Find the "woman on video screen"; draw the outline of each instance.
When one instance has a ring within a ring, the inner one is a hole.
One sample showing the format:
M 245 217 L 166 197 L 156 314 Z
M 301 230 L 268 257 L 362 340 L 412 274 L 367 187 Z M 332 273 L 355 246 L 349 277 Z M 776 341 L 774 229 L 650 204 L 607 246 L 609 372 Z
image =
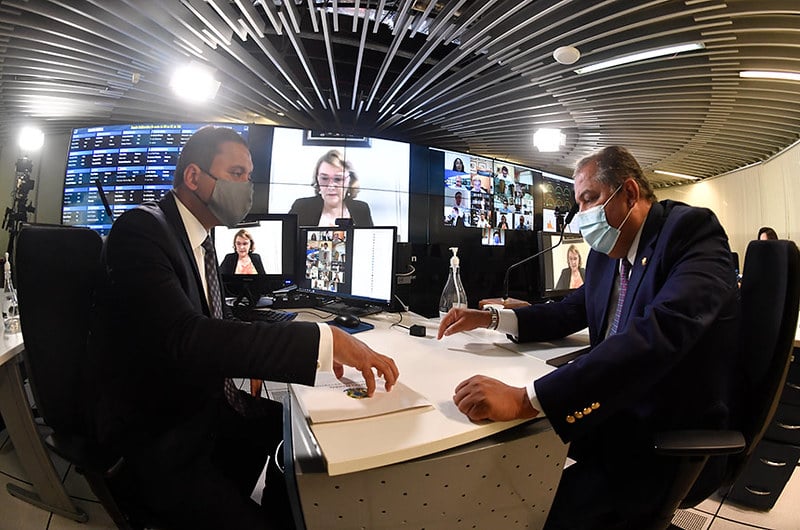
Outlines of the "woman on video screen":
M 312 179 L 312 185 L 316 193 L 314 197 L 296 199 L 289 212 L 298 216 L 298 226 L 336 226 L 336 218 L 351 218 L 355 226 L 374 226 L 369 206 L 366 202 L 355 200 L 359 189 L 358 178 L 349 161 L 345 161 L 338 150 L 330 150 L 319 159 L 316 165 Z
M 235 274 L 239 275 L 266 274 L 261 258 L 258 254 L 254 253 L 255 249 L 255 244 L 251 234 L 246 229 L 240 229 L 235 233 L 233 242 L 234 253 L 227 254 L 220 265 L 220 272 L 224 275 L 231 275 Z
M 568 267 L 562 270 L 560 277 L 555 287 L 556 290 L 561 290 L 574 289 L 580 287 L 584 282 L 585 270 L 582 266 L 582 258 L 577 247 L 573 244 L 568 247 L 567 256 Z

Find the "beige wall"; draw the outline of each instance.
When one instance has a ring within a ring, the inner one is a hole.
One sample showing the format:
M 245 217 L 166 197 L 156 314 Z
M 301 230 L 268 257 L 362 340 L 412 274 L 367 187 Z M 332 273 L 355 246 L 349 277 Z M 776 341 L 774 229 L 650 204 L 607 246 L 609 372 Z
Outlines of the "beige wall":
M 744 259 L 747 244 L 756 237 L 758 229 L 762 226 L 769 226 L 775 229 L 780 238 L 800 241 L 800 144 L 796 144 L 788 150 L 768 161 L 703 182 L 657 190 L 657 198 L 678 200 L 692 205 L 708 207 L 714 211 L 727 231 L 732 249 Z

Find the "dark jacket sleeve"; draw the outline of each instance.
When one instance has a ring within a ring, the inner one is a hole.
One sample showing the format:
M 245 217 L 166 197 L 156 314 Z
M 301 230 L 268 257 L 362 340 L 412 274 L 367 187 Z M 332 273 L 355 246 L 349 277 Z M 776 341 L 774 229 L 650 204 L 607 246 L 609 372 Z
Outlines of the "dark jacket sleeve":
M 227 275 L 231 275 L 235 274 L 235 269 L 238 258 L 238 255 L 234 253 L 230 253 L 224 257 L 222 262 L 219 267 L 220 274 Z
M 266 272 L 261 258 L 259 254 L 255 253 L 251 253 L 250 256 L 252 262 L 258 274 L 264 275 Z
M 318 226 L 322 211 L 323 205 L 323 200 L 319 195 L 312 197 L 308 197 L 296 199 L 292 205 L 288 213 L 298 215 L 298 226 Z

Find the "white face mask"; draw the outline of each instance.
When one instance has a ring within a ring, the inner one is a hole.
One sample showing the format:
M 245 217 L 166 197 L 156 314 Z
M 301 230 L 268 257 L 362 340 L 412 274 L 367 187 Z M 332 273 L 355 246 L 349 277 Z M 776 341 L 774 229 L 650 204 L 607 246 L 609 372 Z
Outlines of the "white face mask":
M 211 196 L 206 205 L 219 221 L 229 227 L 233 227 L 241 221 L 251 209 L 253 200 L 253 186 L 250 181 L 236 182 L 218 178 L 206 171 L 200 170 L 215 181 L 215 186 Z
M 621 184 L 602 205 L 598 205 L 576 214 L 575 219 L 578 225 L 580 233 L 591 248 L 598 252 L 605 254 L 609 254 L 613 249 L 616 244 L 623 226 L 632 212 L 631 208 L 620 226 L 616 228 L 609 225 L 605 213 L 605 207 L 621 188 Z

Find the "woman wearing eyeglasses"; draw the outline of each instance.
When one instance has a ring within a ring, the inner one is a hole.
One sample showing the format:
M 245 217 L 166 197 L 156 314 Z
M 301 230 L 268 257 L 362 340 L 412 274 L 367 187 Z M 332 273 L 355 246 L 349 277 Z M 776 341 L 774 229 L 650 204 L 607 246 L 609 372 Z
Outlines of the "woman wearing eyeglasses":
M 369 206 L 366 202 L 355 200 L 359 190 L 358 178 L 349 161 L 345 161 L 338 150 L 330 150 L 318 160 L 313 176 L 312 183 L 316 193 L 315 197 L 300 198 L 294 202 L 289 212 L 298 215 L 298 226 L 336 226 L 336 218 L 350 218 L 355 226 L 374 226 Z

